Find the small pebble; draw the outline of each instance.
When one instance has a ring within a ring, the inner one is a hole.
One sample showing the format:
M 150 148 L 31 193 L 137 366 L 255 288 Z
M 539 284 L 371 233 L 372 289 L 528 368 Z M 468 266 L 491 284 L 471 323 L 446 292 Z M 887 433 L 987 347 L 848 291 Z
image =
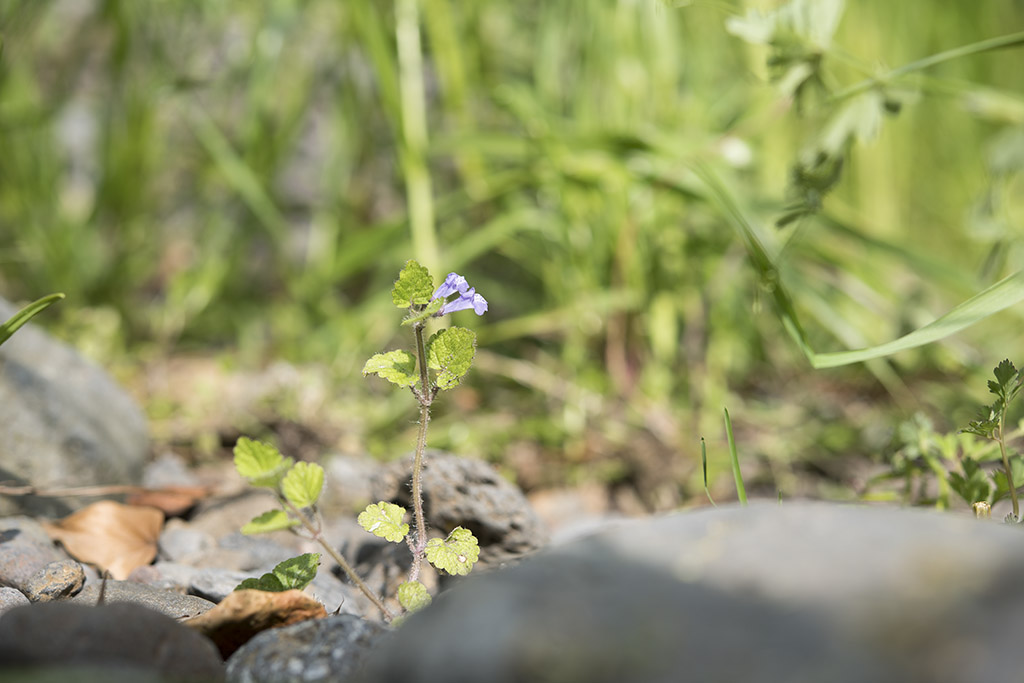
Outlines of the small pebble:
M 69 559 L 52 562 L 46 565 L 30 578 L 24 588 L 25 594 L 31 602 L 47 602 L 73 596 L 81 590 L 85 581 L 85 573 L 82 567 L 78 562 Z

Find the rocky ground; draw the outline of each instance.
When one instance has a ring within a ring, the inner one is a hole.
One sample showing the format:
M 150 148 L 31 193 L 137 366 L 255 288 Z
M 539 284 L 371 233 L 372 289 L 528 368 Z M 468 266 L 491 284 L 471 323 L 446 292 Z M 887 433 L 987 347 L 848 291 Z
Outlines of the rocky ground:
M 261 575 L 289 556 L 319 550 L 313 542 L 285 532 L 253 537 L 240 534 L 241 525 L 275 505 L 268 493 L 247 489 L 225 462 L 200 469 L 169 453 L 153 458 L 146 436 L 147 423 L 137 405 L 108 375 L 37 330 L 25 328 L 0 349 L 0 428 L 5 436 L 0 465 L 0 681 L 594 681 L 960 681 L 1017 679 L 1024 657 L 1014 642 L 1024 597 L 1016 578 L 1024 567 L 1024 545 L 1019 530 L 961 515 L 793 500 L 684 511 L 627 519 L 610 513 L 605 492 L 583 488 L 549 492 L 528 499 L 487 463 L 432 450 L 424 478 L 428 523 L 438 532 L 459 525 L 472 529 L 482 545 L 480 565 L 469 578 L 423 577 L 437 597 L 433 605 L 394 628 L 324 557 L 317 578 L 305 591 L 280 594 L 233 590 L 242 579 Z M 392 596 L 407 571 L 408 551 L 365 534 L 354 522 L 355 512 L 372 500 L 408 503 L 408 461 L 382 464 L 365 457 L 334 455 L 323 460 L 328 484 L 323 501 L 326 539 L 348 557 L 377 594 Z M 128 503 L 89 505 L 104 496 Z M 114 578 L 102 579 L 93 564 L 103 565 Z

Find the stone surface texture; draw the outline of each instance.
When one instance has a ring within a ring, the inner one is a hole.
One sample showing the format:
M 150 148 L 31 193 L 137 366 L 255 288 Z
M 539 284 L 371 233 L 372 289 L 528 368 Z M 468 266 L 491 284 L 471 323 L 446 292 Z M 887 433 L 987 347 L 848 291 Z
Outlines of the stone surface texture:
M 0 677 L 11 676 L 10 680 L 80 680 L 68 667 L 84 667 L 98 673 L 111 672 L 107 679 L 128 680 L 117 677 L 134 672 L 136 680 L 190 681 L 214 683 L 223 679 L 223 666 L 219 655 L 211 642 L 191 629 L 160 613 L 136 604 L 121 603 L 92 607 L 66 602 L 56 602 L 14 608 L 0 616 Z M 57 677 L 63 667 L 66 671 L 63 679 Z
M 71 347 L 54 339 L 31 323 L 20 329 L 0 347 L 0 413 L 0 431 L 4 436 L 4 448 L 0 455 L 0 481 L 26 483 L 39 487 L 137 483 L 141 477 L 144 461 L 148 454 L 147 422 L 138 404 L 100 368 L 83 357 Z M 81 498 L 0 497 L 0 515 L 22 511 L 59 517 L 81 506 Z M 17 307 L 0 298 L 0 319 L 6 320 L 17 311 Z
M 1019 679 L 1024 653 L 1016 642 L 1024 599 L 1019 577 L 1024 568 L 1024 545 L 1020 530 L 964 517 L 922 511 L 796 502 L 730 506 L 620 523 L 591 537 L 534 555 L 515 567 L 456 582 L 426 610 L 414 616 L 375 652 L 363 680 L 376 682 L 569 680 L 658 682 L 663 681 L 932 681 L 937 683 Z
M 65 559 L 52 562 L 46 565 L 29 579 L 24 590 L 26 596 L 33 602 L 48 602 L 73 596 L 81 590 L 85 581 L 85 573 L 81 564 L 71 559 Z
M 10 586 L 23 591 L 36 574 L 44 569 L 49 563 L 67 559 L 66 555 L 55 545 L 39 522 L 29 517 L 16 516 L 6 518 L 0 517 L 0 585 Z
M 351 615 L 339 615 L 263 632 L 255 637 L 231 656 L 227 663 L 227 680 L 232 683 L 278 683 L 282 681 L 297 683 L 324 683 L 350 680 L 360 671 L 371 648 L 384 637 L 387 631 L 381 624 L 361 619 Z

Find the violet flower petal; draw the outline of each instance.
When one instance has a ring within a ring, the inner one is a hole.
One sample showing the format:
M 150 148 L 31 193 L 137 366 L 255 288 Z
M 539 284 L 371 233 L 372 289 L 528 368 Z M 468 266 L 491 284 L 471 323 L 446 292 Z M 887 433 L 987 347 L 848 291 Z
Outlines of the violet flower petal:
M 463 277 L 454 272 L 448 274 L 445 280 L 435 291 L 432 296 L 432 300 L 440 298 L 446 298 L 457 292 L 461 294 L 465 293 L 470 289 L 467 280 Z

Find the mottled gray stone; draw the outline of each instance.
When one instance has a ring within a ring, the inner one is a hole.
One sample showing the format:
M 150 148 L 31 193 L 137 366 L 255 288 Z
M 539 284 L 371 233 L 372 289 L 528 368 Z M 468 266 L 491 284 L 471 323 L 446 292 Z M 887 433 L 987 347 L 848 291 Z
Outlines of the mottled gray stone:
M 23 591 L 30 580 L 49 563 L 67 559 L 67 555 L 57 548 L 41 525 L 35 520 L 25 517 L 0 518 L 0 585 L 10 586 Z
M 147 427 L 145 417 L 136 402 L 101 369 L 81 356 L 71 347 L 54 339 L 30 323 L 22 328 L 0 347 L 0 418 L 0 431 L 4 436 L 4 447 L 0 454 L 0 481 L 15 481 L 40 487 L 135 483 L 139 480 L 148 450 Z M 84 504 L 81 498 L 45 498 L 32 496 L 0 497 L 0 515 L 24 511 L 36 514 L 62 515 Z M 0 319 L 6 320 L 18 309 L 0 298 Z
M 1024 540 L 1019 529 L 947 514 L 888 508 L 871 508 L 795 502 L 700 510 L 623 523 L 592 537 L 529 557 L 518 566 L 456 582 L 425 611 L 412 617 L 374 655 L 365 680 L 376 683 L 486 680 L 490 683 L 530 680 L 649 681 L 926 681 L 954 683 L 982 680 L 1017 680 L 1024 665 L 1024 653 L 1017 644 L 1024 597 L 1019 578 L 1024 568 Z
M 428 450 L 425 455 L 422 484 L 426 519 L 430 527 L 447 532 L 458 525 L 473 531 L 481 546 L 480 561 L 484 564 L 496 565 L 534 551 L 547 543 L 548 532 L 519 489 L 500 475 L 492 465 L 480 460 L 460 457 L 441 451 Z M 373 491 L 375 500 L 387 500 L 409 507 L 412 458 L 407 458 L 385 466 L 377 477 Z
M 157 589 L 147 585 L 124 581 L 108 580 L 104 592 L 104 605 L 125 602 L 138 604 L 176 619 L 191 618 L 205 612 L 214 606 L 213 602 L 194 596 L 181 594 Z M 86 605 L 96 605 L 100 590 L 100 585 L 90 584 L 70 601 Z
M 85 581 L 85 575 L 82 565 L 73 560 L 67 559 L 49 563 L 31 577 L 26 584 L 24 590 L 25 595 L 33 602 L 46 602 L 63 599 L 74 595 L 82 589 Z
M 28 598 L 20 591 L 14 588 L 5 586 L 0 588 L 0 615 L 5 612 L 14 607 L 31 604 Z
M 351 680 L 361 668 L 370 649 L 386 635 L 387 631 L 380 623 L 367 621 L 351 615 L 339 615 L 270 630 L 257 635 L 230 657 L 227 663 L 227 680 L 233 683 L 277 683 L 284 681 L 300 683 L 341 682 Z
M 189 592 L 194 595 L 218 603 L 233 591 L 242 581 L 248 578 L 257 577 L 254 573 L 229 570 L 213 569 L 206 568 L 198 571 L 192 575 L 189 584 Z
M 63 671 L 66 676 L 63 680 L 83 680 L 73 671 L 85 669 L 95 672 L 110 671 L 107 680 L 133 680 L 123 676 L 126 671 L 134 673 L 134 680 L 184 680 L 211 683 L 223 680 L 223 666 L 214 644 L 192 629 L 142 605 L 119 603 L 93 607 L 66 602 L 55 602 L 14 608 L 0 616 L 0 678 L 9 675 L 18 680 L 47 680 Z

